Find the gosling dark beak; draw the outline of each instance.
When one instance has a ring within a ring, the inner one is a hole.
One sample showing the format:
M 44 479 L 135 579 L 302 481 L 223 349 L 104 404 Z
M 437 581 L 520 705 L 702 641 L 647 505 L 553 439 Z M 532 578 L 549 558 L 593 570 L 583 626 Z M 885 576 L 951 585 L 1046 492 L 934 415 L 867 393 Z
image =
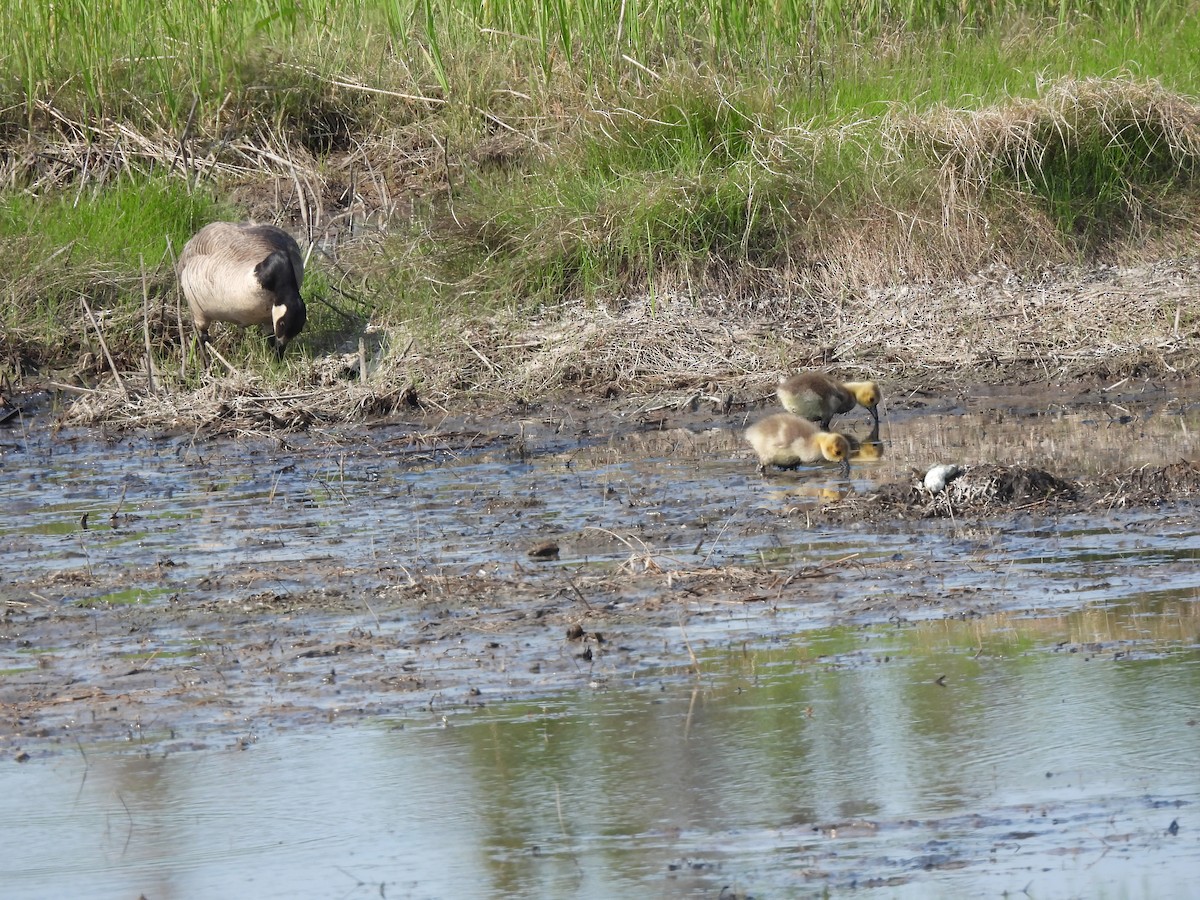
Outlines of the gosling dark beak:
M 873 431 L 877 433 L 880 423 L 880 419 L 877 405 L 869 408 L 873 421 Z

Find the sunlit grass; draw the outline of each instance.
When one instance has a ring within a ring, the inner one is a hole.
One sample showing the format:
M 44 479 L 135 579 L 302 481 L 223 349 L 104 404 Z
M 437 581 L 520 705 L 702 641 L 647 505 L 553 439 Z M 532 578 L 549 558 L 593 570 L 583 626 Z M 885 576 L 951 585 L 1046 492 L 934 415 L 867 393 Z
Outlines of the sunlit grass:
M 30 0 L 0 9 L 0 144 L 6 148 L 0 272 L 9 275 L 3 324 L 6 342 L 86 292 L 100 305 L 141 305 L 139 257 L 166 278 L 166 234 L 178 245 L 205 220 L 245 212 L 200 198 L 255 181 L 316 186 L 284 199 L 293 228 L 363 178 L 409 213 L 370 270 L 372 286 L 361 307 L 387 318 L 436 323 L 448 298 L 461 309 L 534 308 L 543 301 L 653 289 L 777 288 L 850 290 L 904 272 L 913 279 L 966 272 L 991 262 L 1060 261 L 1144 240 L 1147 228 L 1178 226 L 1191 201 L 1196 157 L 1187 121 L 1200 87 L 1200 21 L 1189 2 L 1103 3 L 1074 0 L 738 3 L 733 0 L 488 0 L 349 0 L 343 3 L 193 3 L 182 0 Z M 990 111 L 997 135 L 1022 116 L 1033 119 L 1026 146 L 1006 145 L 977 128 L 969 147 L 939 129 Z M 1050 102 L 1053 84 L 1083 84 L 1102 79 L 1069 122 Z M 1147 83 L 1180 102 L 1181 116 L 1137 117 Z M 313 326 L 331 333 L 311 346 L 332 347 L 340 318 L 318 310 Z M 1102 117 L 1126 100 L 1129 114 L 1113 128 Z M 151 198 L 129 188 L 139 179 L 160 186 Z
M 7 88 L 28 123 L 39 121 L 53 108 L 70 117 L 107 116 L 178 130 L 218 114 L 297 112 L 323 95 L 345 100 L 339 81 L 490 108 L 512 89 L 551 100 L 553 92 L 572 106 L 588 94 L 603 98 L 652 86 L 657 79 L 688 72 L 770 85 L 778 103 L 798 120 L 833 119 L 883 103 L 991 100 L 1008 93 L 1028 94 L 1045 78 L 1110 74 L 1127 68 L 1186 92 L 1199 83 L 1192 56 L 1200 30 L 1188 3 L 1031 2 L 953 3 L 924 0 L 905 3 L 778 2 L 748 5 L 727 0 L 630 0 L 624 3 L 551 0 L 349 0 L 343 3 L 189 3 L 182 0 L 34 0 L 6 6 L 0 17 L 0 45 L 11 49 L 0 61 Z
M 0 329 L 11 349 L 22 344 L 24 336 L 37 336 L 46 349 L 67 356 L 77 354 L 90 337 L 80 326 L 85 319 L 81 307 L 83 300 L 100 309 L 120 304 L 122 299 L 142 313 L 142 272 L 146 273 L 148 288 L 157 300 L 175 283 L 169 243 L 177 250 L 200 225 L 227 212 L 206 193 L 187 194 L 163 179 L 125 178 L 109 184 L 44 198 L 14 192 L 0 197 L 0 270 L 9 274 L 0 316 Z

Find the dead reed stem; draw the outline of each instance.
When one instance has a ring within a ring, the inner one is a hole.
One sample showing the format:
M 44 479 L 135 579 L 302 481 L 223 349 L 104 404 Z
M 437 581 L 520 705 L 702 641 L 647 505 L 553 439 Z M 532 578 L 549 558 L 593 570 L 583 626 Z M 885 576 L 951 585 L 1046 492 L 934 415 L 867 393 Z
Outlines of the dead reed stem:
M 180 375 L 181 383 L 186 383 L 187 377 L 187 359 L 188 355 L 185 337 L 181 305 L 181 292 L 177 289 L 175 293 L 176 321 L 180 352 Z M 167 250 L 171 260 L 172 272 L 177 272 L 177 261 L 171 237 L 168 233 L 166 237 Z
M 148 386 L 150 393 L 157 393 L 156 376 L 156 371 L 152 349 L 149 320 L 149 292 L 145 265 L 143 255 L 139 253 L 139 262 L 143 300 L 143 331 L 145 346 L 145 355 L 147 371 Z
M 129 393 L 112 356 L 100 326 L 90 307 L 85 296 L 81 295 L 80 299 L 88 318 L 96 333 L 103 352 L 116 382 L 123 396 L 127 398 Z
M 206 352 L 211 352 L 228 370 L 230 374 L 236 377 L 241 375 L 240 371 L 225 359 L 216 348 L 212 346 L 210 341 L 206 347 Z

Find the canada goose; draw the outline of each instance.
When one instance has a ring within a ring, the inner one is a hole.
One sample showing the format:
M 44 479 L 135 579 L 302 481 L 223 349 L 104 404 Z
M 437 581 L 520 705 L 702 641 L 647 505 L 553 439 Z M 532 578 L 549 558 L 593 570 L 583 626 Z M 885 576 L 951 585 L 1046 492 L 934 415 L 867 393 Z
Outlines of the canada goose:
M 776 413 L 756 422 L 745 431 L 745 438 L 752 445 L 760 461 L 759 472 L 765 475 L 768 466 L 773 465 L 782 468 L 794 468 L 803 463 L 812 463 L 823 459 L 833 462 L 840 462 L 843 475 L 848 475 L 850 446 L 844 435 L 823 431 L 807 419 L 788 413 Z
M 805 372 L 780 380 L 776 393 L 780 402 L 788 412 L 821 424 L 822 428 L 828 430 L 833 416 L 851 411 L 856 403 L 868 409 L 877 428 L 879 423 L 878 406 L 882 394 L 874 381 L 840 382 L 824 374 Z
M 178 276 L 182 290 L 188 302 L 202 346 L 208 339 L 208 328 L 212 322 L 226 322 L 241 326 L 261 325 L 272 332 L 270 339 L 277 358 L 281 358 L 287 344 L 300 333 L 306 322 L 306 308 L 300 294 L 304 271 L 303 259 L 297 242 L 279 227 L 264 225 L 214 222 L 204 227 L 186 243 L 178 259 Z

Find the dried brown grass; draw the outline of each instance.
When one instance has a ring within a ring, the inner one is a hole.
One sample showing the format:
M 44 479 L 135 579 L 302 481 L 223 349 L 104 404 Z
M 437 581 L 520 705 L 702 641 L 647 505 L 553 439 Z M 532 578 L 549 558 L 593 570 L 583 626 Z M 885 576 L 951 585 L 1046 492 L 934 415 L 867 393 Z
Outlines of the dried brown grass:
M 769 395 L 779 374 L 815 364 L 850 375 L 882 378 L 892 391 L 948 383 L 1027 382 L 1148 375 L 1167 377 L 1200 374 L 1200 318 L 1192 302 L 1200 291 L 1200 258 L 1138 267 L 1049 272 L 1035 279 L 999 269 L 966 281 L 882 287 L 863 297 L 849 296 L 837 302 L 808 298 L 755 307 L 727 298 L 654 297 L 629 302 L 621 309 L 578 303 L 547 310 L 533 320 L 512 311 L 480 319 L 447 317 L 435 331 L 418 332 L 402 324 L 376 327 L 363 382 L 359 353 L 333 353 L 306 364 L 294 357 L 286 370 L 216 376 L 199 389 L 149 394 L 133 372 L 133 400 L 106 380 L 69 406 L 64 418 L 71 424 L 107 423 L 137 428 L 290 429 L 390 415 L 416 401 L 428 408 L 503 407 L 570 395 L 637 396 L 666 405 L 704 394 L 747 403 Z
M 900 111 L 892 118 L 888 132 L 897 153 L 913 143 L 938 162 L 948 211 L 954 211 L 956 197 L 976 198 L 994 184 L 994 174 L 1000 169 L 1030 182 L 1058 148 L 1133 143 L 1139 138 L 1164 157 L 1164 161 L 1180 170 L 1192 167 L 1200 157 L 1200 109 L 1195 100 L 1166 89 L 1160 82 L 1127 74 L 1109 78 L 1061 79 L 1047 83 L 1038 98 L 1012 98 L 980 110 L 959 109 L 940 104 L 922 112 Z
M 1193 461 L 1182 460 L 1165 466 L 1142 466 L 1098 480 L 1092 487 L 1098 496 L 1100 504 L 1108 508 L 1161 503 L 1183 498 L 1192 498 L 1200 493 L 1200 467 Z
M 127 373 L 119 383 L 114 379 L 94 390 L 80 390 L 63 417 L 67 424 L 89 425 L 108 424 L 121 428 L 154 431 L 196 431 L 207 435 L 258 433 L 305 430 L 312 427 L 360 422 L 410 405 L 416 400 L 411 383 L 401 380 L 380 381 L 371 386 L 343 379 L 347 372 L 356 371 L 357 356 L 328 358 L 312 370 L 310 382 L 289 390 L 280 390 L 260 375 L 243 371 L 207 376 L 204 385 L 194 390 L 152 390 L 143 373 Z M 330 377 L 336 367 L 343 365 L 345 370 Z
M 1056 82 L 1032 100 L 1015 99 L 981 110 L 895 111 L 883 125 L 884 172 L 899 172 L 914 145 L 934 161 L 938 196 L 898 205 L 893 183 L 880 182 L 859 207 L 863 215 L 840 220 L 819 209 L 789 209 L 805 242 L 775 269 L 742 276 L 715 268 L 693 281 L 686 272 L 655 279 L 655 292 L 605 303 L 570 300 L 531 315 L 515 311 L 471 315 L 468 297 L 427 311 L 424 325 L 404 321 L 400 307 L 379 313 L 374 324 L 386 338 L 362 383 L 355 358 L 332 355 L 279 376 L 219 378 L 198 389 L 153 394 L 143 388 L 132 401 L 102 382 L 67 411 L 69 423 L 113 422 L 138 427 L 209 425 L 242 420 L 261 427 L 287 428 L 380 415 L 416 398 L 425 405 L 533 402 L 562 393 L 690 396 L 699 391 L 739 399 L 763 397 L 782 372 L 813 365 L 894 382 L 1057 380 L 1137 374 L 1200 374 L 1200 259 L 1190 255 L 1118 266 L 1119 251 L 1088 265 L 1068 262 L 1079 252 L 1019 187 L 1064 146 L 1124 140 L 1144 132 L 1159 165 L 1185 172 L 1200 158 L 1200 106 L 1151 82 L 1122 78 Z M 119 123 L 99 123 L 102 138 L 66 119 L 59 122 L 60 143 L 6 158 L 5 178 L 37 156 L 40 177 L 61 186 L 85 169 L 131 169 L 151 161 L 184 177 L 222 180 L 251 215 L 298 220 L 338 265 L 357 256 L 363 270 L 412 269 L 423 261 L 394 252 L 398 241 L 361 240 L 363 224 L 384 227 L 419 194 L 446 189 L 452 180 L 447 149 L 417 127 L 379 130 L 322 159 L 271 134 L 238 132 L 226 142 L 183 141 L 170 134 L 136 135 Z M 755 147 L 764 172 L 794 171 L 796 159 L 843 151 L 869 157 L 878 123 L 856 123 L 825 132 L 791 128 Z M 338 244 L 353 232 L 356 249 Z M 1175 237 L 1196 227 L 1182 220 Z M 1145 206 L 1131 193 L 1131 209 Z
M 1101 195 L 1110 198 L 1101 213 L 1119 213 L 1121 241 L 1148 237 L 1162 212 L 1162 194 L 1154 185 L 1191 179 L 1200 167 L 1200 106 L 1195 99 L 1166 89 L 1161 83 L 1126 74 L 1108 78 L 1062 79 L 1047 83 L 1037 98 L 1012 98 L 979 110 L 960 109 L 941 104 L 925 110 L 895 110 L 883 128 L 884 139 L 898 155 L 913 147 L 933 162 L 944 230 L 962 245 L 994 245 L 1003 260 L 1067 259 L 1075 252 L 1073 235 L 1054 225 L 1055 206 L 1087 205 Z M 1196 222 L 1176 220 L 1168 228 L 1195 237 Z M 1030 204 L 1029 195 L 1042 195 L 1050 207 Z

